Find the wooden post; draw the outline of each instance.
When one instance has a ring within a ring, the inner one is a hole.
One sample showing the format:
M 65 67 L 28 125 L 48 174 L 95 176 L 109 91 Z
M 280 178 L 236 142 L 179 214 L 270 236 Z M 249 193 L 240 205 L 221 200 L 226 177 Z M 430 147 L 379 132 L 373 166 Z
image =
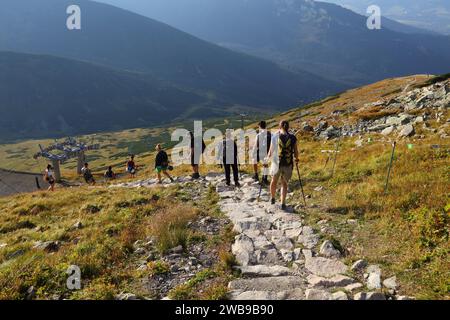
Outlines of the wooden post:
M 336 164 L 337 159 L 337 155 L 339 151 L 340 143 L 342 132 L 342 128 L 340 128 L 339 132 L 339 136 L 337 141 L 336 146 L 335 154 L 333 164 L 331 176 L 331 179 L 334 176 Z
M 386 195 L 388 190 L 388 186 L 391 172 L 391 170 L 394 158 L 395 151 L 396 145 L 396 141 L 394 141 L 395 142 L 391 145 L 393 146 L 390 160 L 389 164 L 388 171 L 386 179 L 384 194 Z
M 56 183 L 61 181 L 61 177 L 60 164 L 58 160 L 52 159 L 52 164 L 55 176 Z

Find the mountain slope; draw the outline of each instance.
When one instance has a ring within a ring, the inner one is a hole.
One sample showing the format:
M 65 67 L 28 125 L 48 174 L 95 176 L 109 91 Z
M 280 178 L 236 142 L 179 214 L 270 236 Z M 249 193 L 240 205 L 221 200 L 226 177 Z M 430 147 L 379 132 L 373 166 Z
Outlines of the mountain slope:
M 69 31 L 66 27 L 66 8 L 73 2 L 68 0 L 49 0 L 31 1 L 3 0 L 0 16 L 0 50 L 16 51 L 30 53 L 47 54 L 97 63 L 112 67 L 148 73 L 180 86 L 188 87 L 224 101 L 229 105 L 260 106 L 271 108 L 283 108 L 303 100 L 309 100 L 338 89 L 337 85 L 307 73 L 300 74 L 287 71 L 270 62 L 231 51 L 206 42 L 151 19 L 107 5 L 85 0 L 76 1 L 82 12 L 82 30 Z
M 382 8 L 382 14 L 390 18 L 411 26 L 427 29 L 446 34 L 450 34 L 450 2 L 446 0 L 429 0 L 425 1 L 421 0 L 379 0 L 375 3 Z M 364 14 L 368 6 L 373 4 L 373 1 L 369 0 L 322 0 L 325 2 L 329 2 L 342 5 L 356 12 Z
M 210 103 L 208 98 L 177 88 L 146 75 L 109 69 L 87 63 L 47 56 L 0 52 L 0 137 L 12 139 L 27 137 L 45 137 L 94 132 L 151 125 L 174 119 L 191 107 Z
M 366 28 L 366 17 L 333 4 L 301 0 L 290 1 L 284 0 L 192 0 L 188 1 L 176 0 L 156 0 L 152 1 L 126 0 L 103 0 L 143 13 L 207 40 L 241 51 L 266 58 L 287 65 L 305 70 L 353 85 L 364 84 L 389 77 L 419 73 L 445 73 L 450 63 L 450 37 L 428 35 L 407 34 L 386 29 L 373 31 Z M 390 25 L 399 30 L 399 25 L 392 22 Z

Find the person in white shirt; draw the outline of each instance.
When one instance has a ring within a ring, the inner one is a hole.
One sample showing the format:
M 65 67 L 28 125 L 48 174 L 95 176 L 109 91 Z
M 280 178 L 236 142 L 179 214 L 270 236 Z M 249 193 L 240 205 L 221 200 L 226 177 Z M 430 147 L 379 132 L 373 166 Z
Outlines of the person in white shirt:
M 55 181 L 56 183 L 54 176 L 53 168 L 49 163 L 44 174 L 44 180 L 49 184 L 48 191 L 54 191 Z

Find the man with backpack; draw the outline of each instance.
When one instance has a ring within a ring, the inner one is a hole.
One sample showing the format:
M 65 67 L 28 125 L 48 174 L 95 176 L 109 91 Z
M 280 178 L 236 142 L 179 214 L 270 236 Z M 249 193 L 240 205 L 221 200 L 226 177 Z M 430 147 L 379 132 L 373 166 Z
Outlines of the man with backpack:
M 266 129 L 267 126 L 266 121 L 260 121 L 259 126 L 259 131 L 256 137 L 253 150 L 253 157 L 254 165 L 253 163 L 254 173 L 254 180 L 259 182 L 258 167 L 258 163 L 264 160 L 267 156 L 270 149 L 272 137 L 271 132 Z M 268 180 L 267 175 L 264 168 L 261 184 L 268 184 Z
M 168 169 L 169 171 L 171 167 L 169 165 L 169 159 L 167 153 L 162 149 L 161 144 L 157 144 L 156 148 L 157 154 L 155 160 L 155 169 L 157 173 L 158 181 L 159 184 L 162 184 L 161 173 L 161 172 L 169 178 L 171 182 L 174 182 L 174 180 L 167 171 Z
M 82 173 L 85 180 L 87 184 L 95 185 L 96 183 L 96 182 L 89 167 L 88 163 L 85 163 L 83 168 L 82 169 Z
M 227 186 L 230 186 L 231 182 L 231 170 L 233 170 L 233 177 L 235 185 L 238 189 L 240 187 L 239 178 L 238 155 L 237 145 L 235 139 L 232 137 L 231 130 L 227 130 L 226 135 L 222 142 L 218 146 L 217 154 L 217 158 L 223 166 L 225 171 L 226 183 Z
M 272 179 L 270 187 L 271 197 L 271 203 L 275 204 L 275 200 L 278 181 L 281 180 L 281 201 L 282 209 L 286 210 L 286 197 L 288 189 L 288 183 L 292 176 L 294 165 L 294 160 L 297 164 L 299 160 L 299 156 L 297 144 L 297 139 L 294 135 L 289 133 L 289 123 L 284 120 L 280 122 L 278 133 L 274 135 L 268 157 L 272 159 L 272 165 L 271 169 Z

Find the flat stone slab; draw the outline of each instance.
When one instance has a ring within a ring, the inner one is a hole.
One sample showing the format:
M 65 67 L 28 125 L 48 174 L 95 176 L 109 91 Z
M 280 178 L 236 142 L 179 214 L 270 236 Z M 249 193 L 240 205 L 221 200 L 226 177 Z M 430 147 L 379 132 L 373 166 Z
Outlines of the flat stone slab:
M 337 275 L 330 278 L 326 278 L 315 275 L 309 275 L 307 278 L 309 284 L 315 287 L 333 288 L 334 287 L 345 287 L 352 284 L 356 282 L 355 280 L 349 277 L 341 275 Z
M 228 286 L 230 290 L 253 291 L 284 291 L 291 290 L 299 288 L 304 288 L 305 284 L 303 280 L 299 277 L 293 276 L 282 276 L 280 277 L 266 277 L 251 279 L 241 279 L 235 280 L 230 282 Z
M 331 300 L 332 297 L 330 293 L 326 291 L 322 290 L 314 289 L 307 289 L 305 292 L 306 300 Z
M 303 234 L 299 236 L 297 240 L 300 244 L 301 242 L 305 248 L 311 249 L 315 247 L 319 242 L 320 237 L 316 234 Z
M 276 277 L 279 276 L 284 276 L 292 274 L 292 272 L 289 268 L 282 266 L 255 265 L 251 265 L 249 266 L 245 266 L 237 267 L 241 272 L 242 276 L 250 276 L 248 277 L 257 276 L 263 277 L 272 276 Z
M 311 257 L 306 259 L 305 264 L 306 269 L 312 273 L 319 276 L 329 278 L 340 274 L 344 274 L 348 271 L 348 267 L 345 264 L 338 260 L 331 259 L 320 257 Z
M 282 291 L 278 292 L 270 291 L 231 291 L 228 296 L 230 300 L 302 300 L 305 296 L 303 290 L 299 289 L 294 289 L 292 290 Z

